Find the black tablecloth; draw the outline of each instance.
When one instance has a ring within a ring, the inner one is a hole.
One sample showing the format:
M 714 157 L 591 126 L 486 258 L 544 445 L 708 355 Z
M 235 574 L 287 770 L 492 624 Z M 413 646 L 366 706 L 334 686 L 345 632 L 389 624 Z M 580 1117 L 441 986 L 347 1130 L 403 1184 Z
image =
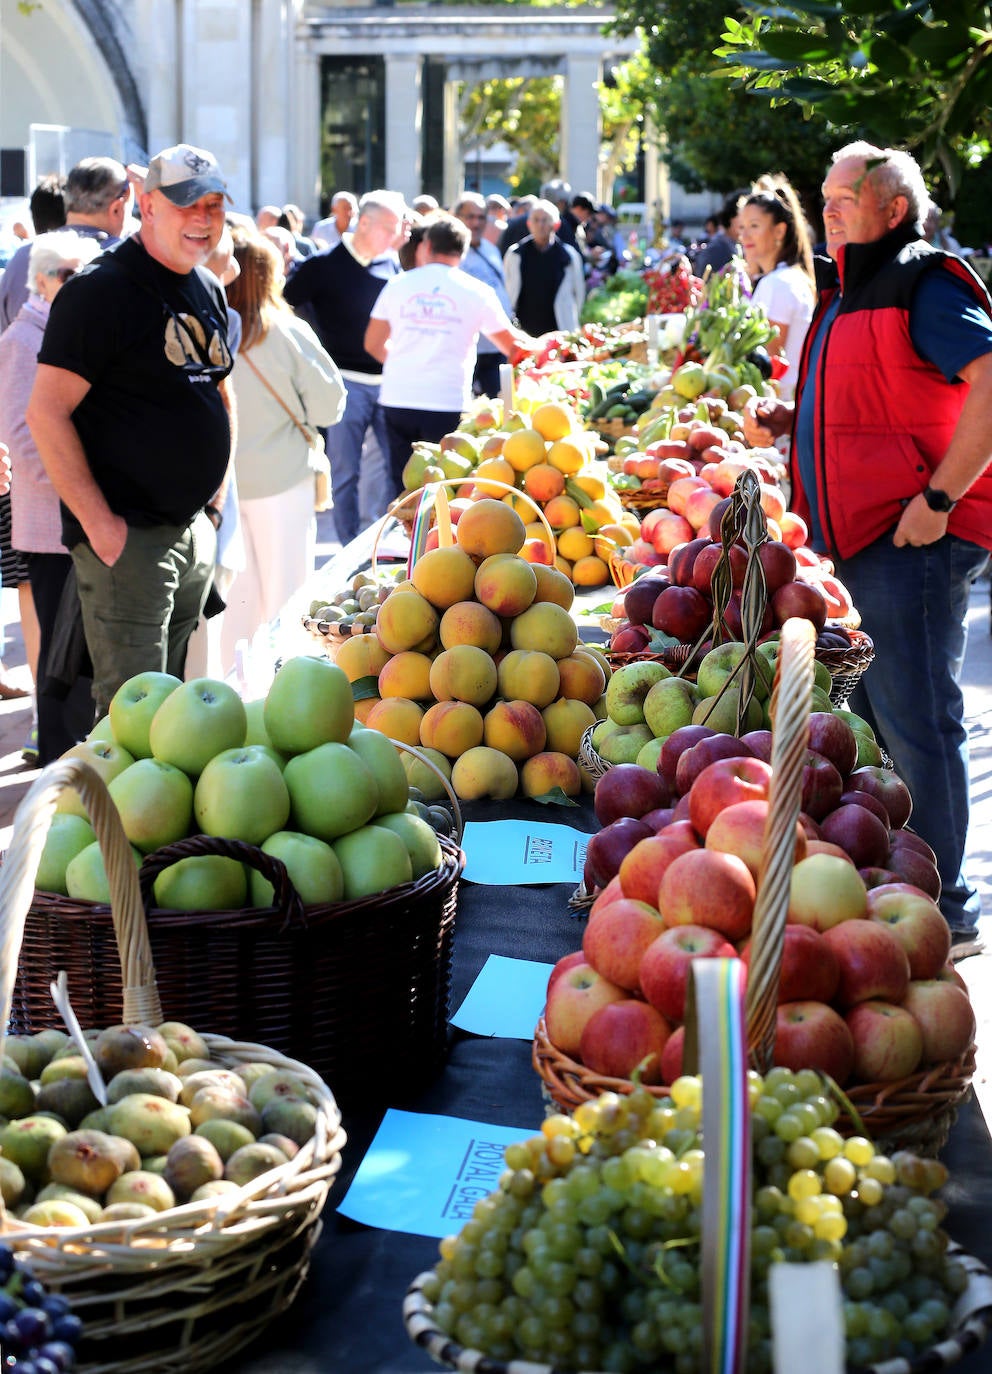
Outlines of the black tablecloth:
M 225 1366 L 222 1374 L 408 1374 L 438 1368 L 407 1339 L 400 1311 L 409 1280 L 435 1261 L 438 1243 L 433 1239 L 367 1228 L 338 1216 L 335 1209 L 375 1133 L 384 1109 L 394 1107 L 512 1126 L 539 1125 L 544 1113 L 540 1082 L 531 1065 L 531 1043 L 518 1040 L 486 1039 L 452 1032 L 449 1062 L 440 1077 L 414 1100 L 402 1097 L 402 1085 L 391 1081 L 388 1063 L 382 1066 L 383 1095 L 377 1103 L 340 1102 L 348 1137 L 341 1172 L 333 1187 L 309 1277 L 293 1308 L 275 1323 L 256 1346 Z M 457 1009 L 490 954 L 551 962 L 580 946 L 584 919 L 567 907 L 573 885 L 492 888 L 461 882 L 454 949 L 451 1009 Z M 976 1105 L 969 1103 L 962 1111 L 943 1156 L 953 1174 L 946 1195 L 951 1206 L 946 1229 L 966 1250 L 992 1266 L 992 1232 L 988 1220 L 988 1201 L 992 1196 L 992 1150 L 986 1124 Z M 581 809 L 545 808 L 530 801 L 467 806 L 466 819 L 542 818 L 590 833 L 598 829 L 588 801 Z M 988 1374 L 992 1359 L 987 1346 L 954 1367 L 962 1374 Z

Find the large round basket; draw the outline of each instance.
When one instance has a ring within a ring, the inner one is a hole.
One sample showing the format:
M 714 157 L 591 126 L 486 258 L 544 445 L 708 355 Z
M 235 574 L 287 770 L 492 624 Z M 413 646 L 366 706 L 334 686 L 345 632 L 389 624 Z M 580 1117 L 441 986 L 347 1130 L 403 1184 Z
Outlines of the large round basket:
M 339 1166 L 344 1137 L 335 1100 L 327 1084 L 308 1066 L 263 1045 L 236 1041 L 207 1033 L 211 1057 L 232 1068 L 256 1061 L 302 1076 L 317 1109 L 316 1132 L 292 1160 L 232 1193 L 169 1209 L 141 1221 L 93 1223 L 83 1227 L 47 1228 L 25 1224 L 0 1209 L 2 1240 L 25 1258 L 48 1289 L 65 1295 L 85 1324 L 80 1356 L 85 1374 L 206 1374 L 254 1340 L 263 1328 L 292 1302 L 307 1273 L 310 1254 L 320 1233 L 320 1214 Z M 127 1022 L 160 1023 L 163 1019 L 133 858 L 115 809 L 100 778 L 81 761 L 65 759 L 44 770 L 18 807 L 11 846 L 0 870 L 0 1049 L 3 1041 L 22 927 L 47 830 L 61 790 L 75 786 L 83 799 L 101 845 L 113 897 L 113 916 L 120 943 L 118 977 L 127 988 L 108 1019 L 82 1023 L 94 1027 L 120 1022 Z M 46 1025 L 57 1020 L 50 1002 Z
M 384 1093 L 383 1065 L 389 1064 L 389 1094 L 416 1092 L 438 1073 L 446 1058 L 451 966 L 458 883 L 465 857 L 457 839 L 440 838 L 441 868 L 376 895 L 351 901 L 302 906 L 279 860 L 241 842 L 195 835 L 146 857 L 140 879 L 148 908 L 147 927 L 161 998 L 171 1017 L 240 1040 L 259 1041 L 308 1064 L 334 1084 L 339 1100 L 370 1099 Z M 61 969 L 66 971 L 70 995 L 82 1025 L 104 1026 L 118 1020 L 123 988 L 113 912 L 109 906 L 35 891 L 27 914 L 11 1014 L 11 1030 L 29 1035 L 51 1022 L 50 982 Z M 153 881 L 165 867 L 182 859 L 208 853 L 228 855 L 255 868 L 274 885 L 274 906 L 220 911 L 183 912 L 150 908 Z

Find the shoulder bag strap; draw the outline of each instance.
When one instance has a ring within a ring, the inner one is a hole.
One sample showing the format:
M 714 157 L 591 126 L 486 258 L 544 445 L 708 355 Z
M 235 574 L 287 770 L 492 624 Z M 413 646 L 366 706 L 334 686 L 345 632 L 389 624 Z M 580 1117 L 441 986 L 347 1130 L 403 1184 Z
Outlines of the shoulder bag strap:
M 307 441 L 308 445 L 312 444 L 313 437 L 302 422 L 296 417 L 279 394 L 252 360 L 247 352 L 242 352 L 238 355 L 245 361 L 265 387 L 275 399 Z

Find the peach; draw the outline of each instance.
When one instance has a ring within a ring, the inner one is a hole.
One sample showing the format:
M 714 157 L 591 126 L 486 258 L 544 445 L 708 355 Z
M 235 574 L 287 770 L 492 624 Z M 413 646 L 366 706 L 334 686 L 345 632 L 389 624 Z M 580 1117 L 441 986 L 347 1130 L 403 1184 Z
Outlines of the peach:
M 503 486 L 513 486 L 515 478 L 514 468 L 501 456 L 505 435 L 491 435 L 486 444 L 494 443 L 494 452 L 484 458 L 478 465 L 473 474 L 474 485 L 479 496 L 500 499 L 503 494 Z
M 581 522 L 580 508 L 572 498 L 566 495 L 561 495 L 550 500 L 544 508 L 544 515 L 553 529 L 558 530 L 579 526 Z
M 809 536 L 809 529 L 802 517 L 792 512 L 786 511 L 778 520 L 781 531 L 782 541 L 794 550 L 807 544 Z
M 468 750 L 453 762 L 451 773 L 451 784 L 459 800 L 466 801 L 482 799 L 503 800 L 513 797 L 517 790 L 519 779 L 516 765 L 507 755 L 496 749 L 480 745 Z
M 525 539 L 524 522 L 516 512 L 499 500 L 484 498 L 477 501 L 463 514 L 456 527 L 457 545 L 472 557 L 480 560 L 496 553 L 516 553 Z
M 495 693 L 497 686 L 497 669 L 493 658 L 483 650 L 474 645 L 458 645 L 442 651 L 433 661 L 430 672 L 430 685 L 432 694 L 436 700 L 461 700 L 480 707 L 486 705 Z
M 457 546 L 434 549 L 423 554 L 413 566 L 412 580 L 417 591 L 437 609 L 442 611 L 456 603 L 472 597 L 476 568 L 474 561 L 465 551 Z
M 376 620 L 376 635 L 382 647 L 392 654 L 415 648 L 436 635 L 439 619 L 437 612 L 427 599 L 415 591 L 393 591 L 378 608 Z
M 684 515 L 692 529 L 698 531 L 702 529 L 706 524 L 713 509 L 724 499 L 709 487 L 691 493 L 685 503 Z
M 540 709 L 553 702 L 560 692 L 560 671 L 557 663 L 550 655 L 539 650 L 512 650 L 501 658 L 497 670 L 498 689 L 503 699 L 519 699 L 530 703 Z
M 432 698 L 430 682 L 431 657 L 408 649 L 392 656 L 383 667 L 378 676 L 378 691 L 381 698 L 405 698 L 416 701 Z
M 533 603 L 552 602 L 561 606 L 566 610 L 570 609 L 574 601 L 575 591 L 570 577 L 561 572 L 558 568 L 535 563 L 534 569 L 537 580 L 537 589 Z
M 343 642 L 334 654 L 334 663 L 344 671 L 351 683 L 365 677 L 377 677 L 390 656 L 374 634 L 352 635 Z
M 563 472 L 545 461 L 531 467 L 524 473 L 523 490 L 536 501 L 543 503 L 563 494 L 565 489 L 565 478 Z
M 587 445 L 583 442 L 581 434 L 572 434 L 556 441 L 547 449 L 546 462 L 568 476 L 576 475 L 587 464 L 590 456 Z
M 533 566 L 552 566 L 554 559 L 554 555 L 552 547 L 542 531 L 541 537 L 528 538 L 524 543 L 519 552 L 520 557 Z
M 499 616 L 518 616 L 531 605 L 535 597 L 537 584 L 536 576 L 530 563 L 514 554 L 497 554 L 486 558 L 477 568 L 474 584 L 475 596 L 478 601 Z
M 583 557 L 589 556 L 594 553 L 594 541 L 581 526 L 575 526 L 561 531 L 557 538 L 557 545 L 559 554 L 571 563 Z
M 459 644 L 472 644 L 493 655 L 499 647 L 502 636 L 502 625 L 495 613 L 475 600 L 465 600 L 450 606 L 442 615 L 438 631 L 439 640 L 444 649 L 449 649 Z
M 550 750 L 566 754 L 573 758 L 577 757 L 582 737 L 585 731 L 596 722 L 596 717 L 593 707 L 581 701 L 562 697 L 546 706 L 542 711 L 547 733 L 547 745 Z
M 604 586 L 611 579 L 608 565 L 603 559 L 596 555 L 590 555 L 577 559 L 573 564 L 571 574 L 572 580 L 575 586 L 588 587 L 595 587 Z
M 578 632 L 575 622 L 567 610 L 553 602 L 542 602 L 531 606 L 512 621 L 510 628 L 511 644 L 513 648 L 539 650 L 548 653 L 557 661 L 574 653 L 578 640 Z
M 580 700 L 592 707 L 605 690 L 606 684 L 605 674 L 600 664 L 589 655 L 574 653 L 558 662 L 561 695 L 566 698 Z
M 602 647 L 580 641 L 576 645 L 575 653 L 593 657 L 603 669 L 607 685 L 612 677 L 612 667 Z
M 533 798 L 546 796 L 558 787 L 567 797 L 578 797 L 582 790 L 582 778 L 575 760 L 564 753 L 553 751 L 543 751 L 526 760 L 520 768 L 520 788 L 522 795 Z
M 474 705 L 459 701 L 445 701 L 436 703 L 427 709 L 420 723 L 420 742 L 427 747 L 435 749 L 452 758 L 456 758 L 469 749 L 482 744 L 484 732 L 482 713 Z
M 484 717 L 484 742 L 486 746 L 499 750 L 518 763 L 544 750 L 546 742 L 546 728 L 541 714 L 537 707 L 526 701 L 511 700 L 497 702 Z
M 778 486 L 770 483 L 761 482 L 760 487 L 760 504 L 763 512 L 767 517 L 776 521 L 781 528 L 781 520 L 786 510 L 784 494 Z
M 355 721 L 363 725 L 368 725 L 368 719 L 372 710 L 380 700 L 378 696 L 362 698 L 354 703 Z
M 425 709 L 413 700 L 397 697 L 378 700 L 370 711 L 366 722 L 367 726 L 403 743 L 415 746 L 420 744 L 420 725 Z
M 536 465 L 545 463 L 547 452 L 545 441 L 534 429 L 521 428 L 509 434 L 503 445 L 502 455 L 517 473 L 523 473 Z
M 669 485 L 666 498 L 669 510 L 679 515 L 684 515 L 687 501 L 690 495 L 697 491 L 708 491 L 712 490 L 706 480 L 697 475 L 678 478 Z

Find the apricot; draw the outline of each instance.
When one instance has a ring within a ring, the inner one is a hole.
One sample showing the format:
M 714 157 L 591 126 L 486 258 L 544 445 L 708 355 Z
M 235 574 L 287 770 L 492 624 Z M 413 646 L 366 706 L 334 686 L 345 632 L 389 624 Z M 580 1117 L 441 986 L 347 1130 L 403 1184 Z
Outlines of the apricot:
M 606 688 L 606 676 L 600 664 L 590 656 L 576 652 L 558 662 L 561 695 L 568 699 L 580 700 L 593 707 Z
M 576 560 L 572 568 L 572 580 L 576 586 L 593 587 L 603 586 L 610 580 L 609 566 L 601 558 L 595 555 L 590 555 Z
M 551 655 L 556 661 L 567 657 L 575 650 L 578 640 L 577 627 L 568 611 L 553 602 L 541 602 L 533 605 L 513 620 L 510 627 L 511 646 L 516 649 L 539 649 Z
M 595 501 L 585 511 L 585 518 L 594 524 L 597 531 L 607 525 L 618 524 L 622 518 L 624 511 L 618 500 L 609 494 Z
M 577 797 L 582 792 L 582 777 L 575 759 L 561 752 L 553 751 L 543 751 L 526 760 L 520 768 L 520 790 L 522 795 L 533 798 L 546 796 L 558 787 L 569 797 Z
M 457 602 L 469 599 L 472 595 L 476 566 L 473 560 L 464 550 L 456 546 L 434 549 L 423 554 L 414 564 L 412 578 L 415 588 L 436 609 L 443 611 Z
M 547 462 L 567 476 L 573 476 L 581 471 L 589 459 L 589 452 L 580 435 L 570 435 L 555 441 L 547 451 Z
M 486 558 L 477 569 L 474 582 L 475 597 L 483 605 L 499 616 L 516 617 L 532 605 L 535 597 L 537 586 L 536 576 L 530 563 L 514 554 L 497 554 Z
M 523 490 L 536 501 L 543 503 L 563 494 L 565 489 L 565 478 L 560 470 L 548 463 L 540 463 L 528 469 L 524 475 Z
M 621 524 L 608 524 L 599 528 L 593 537 L 595 554 L 605 562 L 618 549 L 629 547 L 633 544 L 635 535 L 627 527 Z
M 589 471 L 580 471 L 573 476 L 574 483 L 595 501 L 603 499 L 607 493 L 607 484 L 597 473 Z
M 496 553 L 516 553 L 525 540 L 524 523 L 520 516 L 502 501 L 484 498 L 477 501 L 463 514 L 456 527 L 457 545 L 473 558 L 481 560 Z
M 405 698 L 415 701 L 432 699 L 429 678 L 432 659 L 425 654 L 408 649 L 392 656 L 383 667 L 378 676 L 378 691 L 381 698 Z
M 380 699 L 378 696 L 372 696 L 354 702 L 354 709 L 355 719 L 359 724 L 368 725 L 368 719 L 371 712 Z
M 561 530 L 557 538 L 558 553 L 571 564 L 581 558 L 593 555 L 594 551 L 594 543 L 592 538 L 579 526 Z
M 497 668 L 499 694 L 506 699 L 517 699 L 526 701 L 539 708 L 546 706 L 560 694 L 560 675 L 558 665 L 550 655 L 540 650 L 512 650 L 501 658 Z
M 559 548 L 559 551 L 555 558 L 554 567 L 571 581 L 572 564 L 569 560 L 562 556 Z
M 484 730 L 483 716 L 476 707 L 466 702 L 452 701 L 435 702 L 425 713 L 420 724 L 420 737 L 422 745 L 435 749 L 452 758 L 458 757 L 468 749 L 479 745 L 483 742 Z
M 435 658 L 430 671 L 430 685 L 432 694 L 437 701 L 460 700 L 481 707 L 489 702 L 497 689 L 497 669 L 493 657 L 475 645 L 457 645 L 443 651 Z
M 554 558 L 554 552 L 545 538 L 528 538 L 520 549 L 519 556 L 533 566 L 551 566 Z
M 464 600 L 449 607 L 442 615 L 438 631 L 439 640 L 444 649 L 449 649 L 459 644 L 472 644 L 484 650 L 491 655 L 497 651 L 501 643 L 503 627 L 495 613 L 475 600 Z
M 561 495 L 551 499 L 544 508 L 545 517 L 555 531 L 579 526 L 581 522 L 580 507 L 569 495 Z
M 576 418 L 572 410 L 562 402 L 549 401 L 538 405 L 531 415 L 531 423 L 533 427 L 543 439 L 553 441 L 561 440 L 576 428 Z
M 511 466 L 515 472 L 524 473 L 530 468 L 544 462 L 546 457 L 546 442 L 535 429 L 521 428 L 510 433 L 503 445 L 502 456 Z
M 493 748 L 481 745 L 467 751 L 453 762 L 451 774 L 451 783 L 457 797 L 464 801 L 481 799 L 504 800 L 513 797 L 517 790 L 519 779 L 516 765 L 508 756 Z
M 389 658 L 389 654 L 374 634 L 352 635 L 338 647 L 334 656 L 334 663 L 344 671 L 350 682 L 354 682 L 364 677 L 376 677 Z
M 526 538 L 526 524 L 534 518 L 534 503 L 521 491 L 513 491 L 505 494 L 502 499 L 504 504 L 508 505 L 524 522 Z
M 543 750 L 546 743 L 546 729 L 543 718 L 537 707 L 526 701 L 512 700 L 497 702 L 484 716 L 484 742 L 488 747 L 497 749 L 518 763 Z
M 534 568 L 537 579 L 537 589 L 533 602 L 554 602 L 569 611 L 574 601 L 574 586 L 570 577 L 554 566 L 535 564 Z
M 366 722 L 367 726 L 403 743 L 415 746 L 420 744 L 420 723 L 424 714 L 424 708 L 412 700 L 398 697 L 383 698 L 376 702 L 369 713 Z
M 503 486 L 513 486 L 516 475 L 511 465 L 502 457 L 494 455 L 483 459 L 472 474 L 476 490 L 480 496 L 499 499 L 503 494 Z M 501 435 L 499 448 L 501 453 L 503 439 Z
M 612 665 L 601 647 L 580 641 L 576 647 L 575 653 L 590 655 L 597 660 L 604 671 L 606 683 L 608 684 L 612 675 Z
M 393 591 L 380 606 L 376 618 L 376 635 L 382 647 L 391 654 L 414 648 L 435 637 L 439 621 L 438 613 L 428 600 L 414 591 Z
M 584 732 L 596 722 L 596 716 L 592 707 L 581 701 L 561 697 L 544 708 L 542 712 L 546 729 L 546 743 L 549 750 L 566 754 L 573 758 L 577 757 Z

